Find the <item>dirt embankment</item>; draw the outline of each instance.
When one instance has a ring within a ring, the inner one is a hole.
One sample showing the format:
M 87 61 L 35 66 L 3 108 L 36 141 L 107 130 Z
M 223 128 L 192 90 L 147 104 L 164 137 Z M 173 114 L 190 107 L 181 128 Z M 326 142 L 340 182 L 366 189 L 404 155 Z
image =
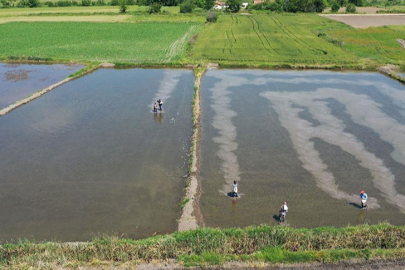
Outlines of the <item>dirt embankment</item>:
M 383 26 L 390 25 L 405 25 L 405 14 L 323 14 L 319 16 L 321 16 L 348 24 L 349 25 L 356 28 L 363 28 Z
M 193 124 L 192 147 L 191 156 L 191 163 L 189 172 L 188 185 L 186 189 L 186 198 L 188 200 L 183 209 L 182 215 L 178 223 L 178 230 L 181 231 L 195 229 L 203 225 L 203 220 L 199 205 L 199 200 L 201 193 L 201 187 L 199 178 L 200 160 L 199 160 L 201 144 L 201 97 L 200 99 L 201 91 L 200 92 L 201 84 L 201 79 L 206 69 L 200 71 L 196 71 L 196 78 L 194 86 L 195 88 L 195 93 L 193 111 L 193 115 L 194 119 Z

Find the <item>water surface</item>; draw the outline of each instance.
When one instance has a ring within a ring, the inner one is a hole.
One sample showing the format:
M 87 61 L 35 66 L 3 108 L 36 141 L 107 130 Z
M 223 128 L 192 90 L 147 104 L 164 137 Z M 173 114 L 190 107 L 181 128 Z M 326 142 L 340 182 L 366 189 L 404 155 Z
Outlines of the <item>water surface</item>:
M 8 64 L 0 63 L 0 109 L 5 107 L 29 96 L 34 93 L 60 81 L 69 75 L 79 70 L 84 66 L 80 65 L 66 65 L 56 64 L 52 65 L 38 64 Z
M 125 70 L 101 69 L 93 73 L 68 83 L 0 118 L 0 175 L 2 206 L 0 210 L 0 239 L 33 238 L 38 240 L 53 239 L 68 241 L 79 241 L 88 240 L 99 233 L 117 234 L 135 238 L 148 237 L 155 233 L 170 233 L 176 230 L 176 221 L 180 216 L 179 206 L 185 185 L 184 175 L 187 171 L 191 131 L 191 106 L 194 78 L 192 71 L 180 70 L 129 69 Z M 151 105 L 158 95 L 163 100 L 163 112 L 153 113 Z
M 206 226 L 240 227 L 256 224 L 277 222 L 278 209 L 285 200 L 291 209 L 287 215 L 288 224 L 295 227 L 344 226 L 350 224 L 375 223 L 387 220 L 394 224 L 405 225 L 405 89 L 403 85 L 378 73 L 354 73 L 287 71 L 214 70 L 207 72 L 202 85 L 203 133 L 202 142 L 202 191 L 201 206 Z M 368 210 L 359 210 L 359 192 L 364 189 L 370 197 Z M 240 199 L 232 199 L 228 196 L 233 180 L 239 181 Z

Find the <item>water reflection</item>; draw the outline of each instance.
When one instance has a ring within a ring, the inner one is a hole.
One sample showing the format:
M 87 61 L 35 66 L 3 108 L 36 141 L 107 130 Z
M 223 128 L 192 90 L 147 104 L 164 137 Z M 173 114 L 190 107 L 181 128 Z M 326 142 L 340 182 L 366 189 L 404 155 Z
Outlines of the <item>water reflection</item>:
M 183 175 L 187 173 L 192 126 L 191 119 L 192 113 L 191 106 L 193 94 L 194 76 L 191 70 L 176 70 L 168 72 L 156 69 L 101 69 L 68 83 L 0 118 L 0 196 L 4 204 L 0 209 L 0 241 L 18 238 L 52 239 L 70 241 L 80 241 L 89 240 L 99 233 L 126 235 L 132 238 L 141 238 L 175 231 L 180 212 L 179 207 L 185 182 Z M 166 100 L 164 112 L 151 116 L 150 107 L 146 107 L 156 94 L 163 80 L 170 79 L 167 74 L 172 74 L 177 81 L 176 88 Z
M 398 212 L 405 213 L 405 100 L 405 88 L 399 83 L 377 73 L 360 73 L 253 71 L 218 70 L 208 72 L 203 82 L 203 162 L 202 166 L 203 190 L 202 207 L 207 226 L 231 226 L 250 225 L 246 220 L 265 222 L 264 216 L 271 216 L 272 212 L 262 207 L 275 204 L 279 201 L 288 200 L 292 205 L 292 211 L 297 211 L 290 219 L 297 226 L 344 225 L 357 220 L 350 221 L 350 215 L 342 218 L 339 213 L 358 211 L 359 191 L 366 188 L 369 192 L 369 210 L 374 213 L 370 218 L 373 222 L 388 220 L 402 224 L 405 220 L 404 215 L 397 219 Z M 224 200 L 211 194 L 215 188 L 229 187 L 229 182 L 239 178 L 244 184 L 246 196 L 239 201 L 241 219 L 225 222 L 227 214 L 220 210 Z M 362 132 L 368 128 L 372 133 Z
M 154 119 L 155 123 L 162 123 L 163 119 L 163 113 L 161 112 L 154 112 Z

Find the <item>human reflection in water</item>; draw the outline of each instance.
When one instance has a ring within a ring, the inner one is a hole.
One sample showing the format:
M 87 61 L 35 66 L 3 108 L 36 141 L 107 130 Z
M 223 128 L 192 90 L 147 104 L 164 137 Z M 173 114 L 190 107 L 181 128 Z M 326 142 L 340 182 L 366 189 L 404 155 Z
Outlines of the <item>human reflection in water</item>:
M 163 117 L 163 113 L 159 113 L 155 112 L 154 115 L 155 124 L 156 123 L 162 123 Z

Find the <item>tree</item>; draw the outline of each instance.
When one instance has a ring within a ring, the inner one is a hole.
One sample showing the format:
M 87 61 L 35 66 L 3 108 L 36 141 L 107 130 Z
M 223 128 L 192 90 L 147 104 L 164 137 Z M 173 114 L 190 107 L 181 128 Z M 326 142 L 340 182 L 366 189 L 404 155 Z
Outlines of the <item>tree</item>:
M 325 0 L 314 0 L 313 3 L 315 7 L 315 11 L 319 13 L 324 12 L 322 11 L 326 8 L 326 4 Z
M 149 6 L 149 10 L 148 11 L 150 14 L 155 13 L 160 13 L 161 11 L 161 6 L 162 8 L 161 4 L 157 3 L 153 3 Z
M 338 12 L 340 8 L 340 7 L 339 3 L 335 2 L 334 1 L 331 5 L 331 11 L 334 12 Z
M 228 6 L 227 9 L 229 11 L 235 13 L 239 11 L 241 7 L 241 0 L 226 0 L 226 1 L 225 5 Z
M 216 12 L 212 11 L 211 11 L 207 13 L 206 17 L 206 21 L 209 22 L 216 22 L 218 18 L 218 16 Z
M 205 4 L 203 8 L 206 10 L 209 10 L 214 7 L 215 1 L 216 0 L 205 0 Z
M 37 7 L 41 4 L 40 3 L 39 0 L 28 0 L 28 5 L 30 8 Z
M 127 9 L 126 0 L 120 0 L 119 3 L 119 12 L 122 13 L 126 13 Z
M 195 6 L 193 0 L 187 0 L 181 4 L 180 7 L 180 13 L 192 13 Z
M 347 4 L 346 8 L 346 12 L 351 13 L 355 13 L 356 11 L 356 6 L 353 4 Z

